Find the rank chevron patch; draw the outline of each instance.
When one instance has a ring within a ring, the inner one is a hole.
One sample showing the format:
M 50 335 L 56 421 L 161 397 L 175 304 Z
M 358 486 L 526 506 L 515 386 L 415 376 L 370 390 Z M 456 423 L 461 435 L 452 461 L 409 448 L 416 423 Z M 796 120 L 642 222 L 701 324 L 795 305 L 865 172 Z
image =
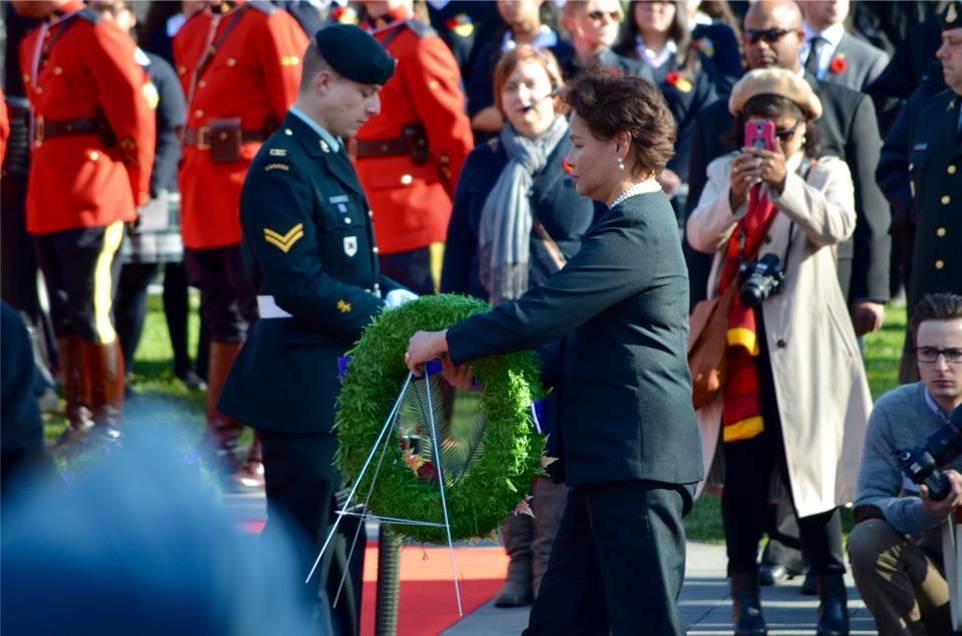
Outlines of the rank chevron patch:
M 286 234 L 282 235 L 268 228 L 263 228 L 265 241 L 281 250 L 282 252 L 287 253 L 299 239 L 303 237 L 304 233 L 303 228 L 303 223 L 299 223 L 291 228 Z

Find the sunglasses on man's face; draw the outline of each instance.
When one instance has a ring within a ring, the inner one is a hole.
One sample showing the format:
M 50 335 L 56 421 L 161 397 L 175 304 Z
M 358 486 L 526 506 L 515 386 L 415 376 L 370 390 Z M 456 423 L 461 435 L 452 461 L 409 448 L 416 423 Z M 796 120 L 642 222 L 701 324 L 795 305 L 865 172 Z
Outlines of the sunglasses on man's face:
M 621 14 L 617 11 L 613 11 L 607 12 L 599 10 L 589 12 L 587 15 L 591 21 L 598 23 L 606 18 L 610 21 L 615 22 L 619 22 L 621 19 Z
M 790 33 L 797 32 L 795 29 L 783 29 L 771 28 L 764 30 L 756 30 L 746 29 L 743 34 L 744 40 L 750 44 L 756 44 L 762 40 L 770 44 L 777 42 L 782 37 Z

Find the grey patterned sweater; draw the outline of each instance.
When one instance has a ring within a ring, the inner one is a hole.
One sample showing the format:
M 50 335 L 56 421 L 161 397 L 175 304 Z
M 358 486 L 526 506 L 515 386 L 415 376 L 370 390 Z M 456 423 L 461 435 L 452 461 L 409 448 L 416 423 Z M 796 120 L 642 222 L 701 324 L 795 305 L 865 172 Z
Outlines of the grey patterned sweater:
M 876 401 L 869 420 L 857 484 L 856 507 L 870 505 L 879 509 L 893 528 L 904 535 L 915 535 L 934 529 L 944 520 L 930 515 L 923 508 L 917 487 L 901 473 L 894 452 L 901 449 L 923 445 L 928 436 L 943 425 L 947 420 L 932 410 L 927 402 L 924 386 L 921 382 L 902 386 L 887 393 Z M 958 458 L 947 467 L 962 472 L 962 458 Z

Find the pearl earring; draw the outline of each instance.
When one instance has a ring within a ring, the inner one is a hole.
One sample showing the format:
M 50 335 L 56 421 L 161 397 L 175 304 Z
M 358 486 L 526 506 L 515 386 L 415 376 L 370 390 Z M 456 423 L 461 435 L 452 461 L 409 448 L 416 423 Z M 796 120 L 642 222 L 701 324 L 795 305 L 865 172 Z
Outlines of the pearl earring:
M 617 157 L 617 166 L 620 171 L 623 171 L 625 167 L 624 166 L 623 160 L 621 157 Z

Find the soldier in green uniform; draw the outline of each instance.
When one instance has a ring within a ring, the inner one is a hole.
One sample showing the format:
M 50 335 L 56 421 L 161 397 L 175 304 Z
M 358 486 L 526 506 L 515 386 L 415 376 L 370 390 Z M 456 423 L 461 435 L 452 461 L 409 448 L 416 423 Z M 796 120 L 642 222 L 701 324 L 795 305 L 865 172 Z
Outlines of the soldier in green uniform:
M 941 13 L 941 45 L 936 55 L 941 63 L 943 76 L 948 88 L 933 95 L 923 86 L 908 100 L 885 140 L 876 174 L 880 186 L 892 204 L 897 229 L 907 225 L 914 234 L 908 289 L 908 307 L 912 308 L 926 294 L 939 292 L 962 293 L 962 256 L 958 247 L 962 244 L 962 93 L 962 2 L 954 0 Z M 911 354 L 912 340 L 908 337 L 899 378 L 905 383 L 917 380 L 915 360 Z
M 242 245 L 248 269 L 257 288 L 260 317 L 231 370 L 218 409 L 260 432 L 263 447 L 268 516 L 265 532 L 292 532 L 300 545 L 305 575 L 329 527 L 340 478 L 332 463 L 337 441 L 332 429 L 335 399 L 339 389 L 338 359 L 358 339 L 364 326 L 387 305 L 409 291 L 391 288 L 388 281 L 379 275 L 369 208 L 341 139 L 352 135 L 380 109 L 378 91 L 394 72 L 394 62 L 371 36 L 354 26 L 333 24 L 318 31 L 303 57 L 303 72 L 298 97 L 277 132 L 266 141 L 249 168 L 241 196 Z M 345 586 L 336 611 L 342 634 L 357 633 L 363 548 L 349 567 L 355 579 Z M 310 597 L 321 615 L 326 614 L 325 581 L 336 588 L 343 559 L 335 546 L 333 560 L 327 559 L 315 581 L 321 581 L 319 598 Z M 317 626 L 322 633 L 330 633 L 331 624 Z

